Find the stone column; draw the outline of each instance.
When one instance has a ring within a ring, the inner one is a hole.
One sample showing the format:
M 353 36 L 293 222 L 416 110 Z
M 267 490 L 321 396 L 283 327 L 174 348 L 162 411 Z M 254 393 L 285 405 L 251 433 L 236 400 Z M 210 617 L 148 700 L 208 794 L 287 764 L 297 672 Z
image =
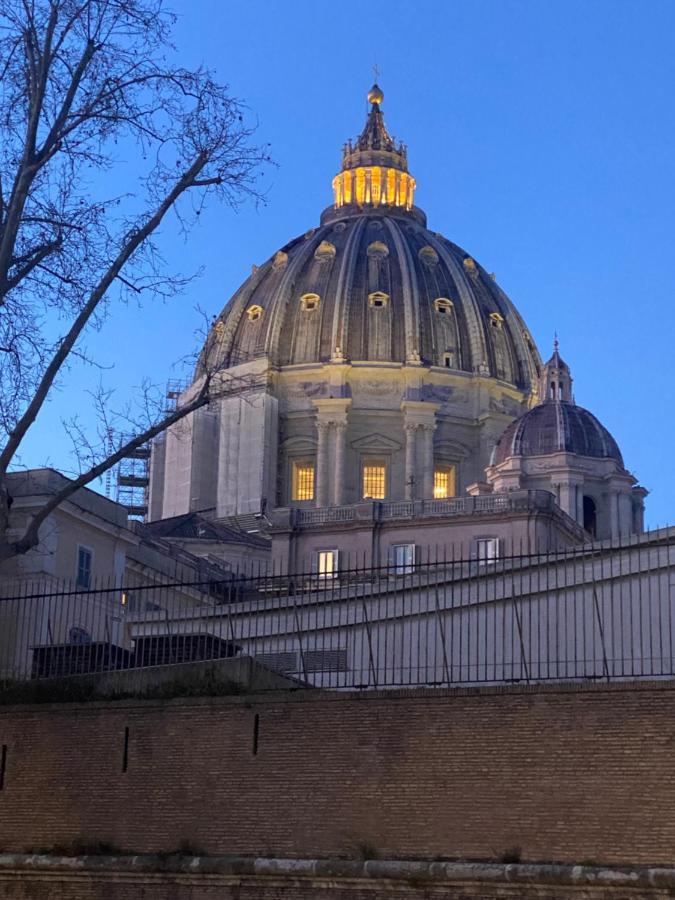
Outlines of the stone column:
M 618 500 L 617 491 L 613 490 L 612 491 L 609 496 L 610 537 L 614 538 L 618 536 L 619 532 Z
M 562 481 L 560 484 L 560 508 L 572 518 L 576 520 L 576 485 L 568 481 Z
M 418 426 L 410 423 L 405 425 L 405 500 L 414 500 L 416 493 L 415 489 L 416 471 L 416 438 Z
M 433 439 L 435 428 L 435 424 L 425 424 L 420 426 L 422 439 L 421 481 L 422 488 L 421 495 L 421 499 L 433 499 L 434 475 L 434 460 Z
M 316 424 L 318 435 L 317 460 L 316 485 L 316 507 L 328 507 L 329 499 L 329 430 L 332 423 L 324 421 L 318 421 Z
M 346 438 L 347 426 L 346 421 L 336 421 L 334 424 L 334 460 L 333 483 L 333 505 L 339 506 L 344 504 L 345 466 L 346 454 Z

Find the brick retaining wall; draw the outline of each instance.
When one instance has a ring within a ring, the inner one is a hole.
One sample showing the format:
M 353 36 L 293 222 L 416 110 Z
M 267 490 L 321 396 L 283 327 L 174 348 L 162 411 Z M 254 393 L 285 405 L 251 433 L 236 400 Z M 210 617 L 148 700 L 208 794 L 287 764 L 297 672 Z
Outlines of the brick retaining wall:
M 520 849 L 522 860 L 624 864 L 675 864 L 675 686 L 670 682 L 602 685 L 567 685 L 326 695 L 316 691 L 243 697 L 0 708 L 0 745 L 7 747 L 0 801 L 0 850 L 15 851 L 106 841 L 128 852 L 169 852 L 187 843 L 201 853 L 296 857 L 351 857 L 499 859 Z

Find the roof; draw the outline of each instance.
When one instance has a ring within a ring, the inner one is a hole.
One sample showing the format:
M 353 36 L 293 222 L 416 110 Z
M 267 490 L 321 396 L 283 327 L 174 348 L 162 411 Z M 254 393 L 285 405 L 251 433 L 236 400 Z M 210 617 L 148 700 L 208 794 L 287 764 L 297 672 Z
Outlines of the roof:
M 507 427 L 494 450 L 492 464 L 498 465 L 510 457 L 527 457 L 547 455 L 558 452 L 566 452 L 586 457 L 614 459 L 623 469 L 623 459 L 617 444 L 607 429 L 587 410 L 570 402 L 551 400 L 535 406 Z
M 144 524 L 142 528 L 144 532 L 154 537 L 170 539 L 186 539 L 208 541 L 222 543 L 237 543 L 259 548 L 269 548 L 269 541 L 257 535 L 250 534 L 224 524 L 210 520 L 197 513 L 193 512 Z

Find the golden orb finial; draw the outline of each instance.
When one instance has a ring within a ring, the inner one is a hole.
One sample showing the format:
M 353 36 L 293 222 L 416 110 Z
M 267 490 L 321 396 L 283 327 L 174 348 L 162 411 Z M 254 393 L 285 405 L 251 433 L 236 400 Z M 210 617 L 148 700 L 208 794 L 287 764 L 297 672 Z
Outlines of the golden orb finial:
M 383 92 L 376 82 L 372 87 L 368 93 L 368 100 L 371 104 L 375 105 L 379 105 L 383 102 L 384 96 Z

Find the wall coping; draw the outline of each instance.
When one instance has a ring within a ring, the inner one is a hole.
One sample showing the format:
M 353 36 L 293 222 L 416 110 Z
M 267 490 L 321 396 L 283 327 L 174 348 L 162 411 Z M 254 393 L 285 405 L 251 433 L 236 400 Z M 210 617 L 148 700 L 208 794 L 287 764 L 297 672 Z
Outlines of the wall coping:
M 224 856 L 219 857 L 139 855 L 123 856 L 86 856 L 72 857 L 41 855 L 0 854 L 0 879 L 10 874 L 22 875 L 55 872 L 87 876 L 109 874 L 132 876 L 136 874 L 158 874 L 276 877 L 315 879 L 415 881 L 470 883 L 546 884 L 622 888 L 675 888 L 675 867 L 614 867 L 556 864 L 509 864 L 453 861 L 395 860 L 295 859 Z
M 421 700 L 486 696 L 523 696 L 544 695 L 625 693 L 675 691 L 675 676 L 670 676 L 660 679 L 628 679 L 620 681 L 580 680 L 540 682 L 525 684 L 491 684 L 456 687 L 422 687 L 351 690 L 295 689 L 273 689 L 258 693 L 209 696 L 195 696 L 164 699 L 150 698 L 100 699 L 83 702 L 56 702 L 25 704 L 0 704 L 0 717 L 20 712 L 37 713 L 72 711 L 79 713 L 113 708 L 130 709 L 136 708 L 147 709 L 153 708 L 168 709 L 181 707 L 218 706 L 242 706 L 247 707 L 296 703 L 368 702 L 372 700 L 388 700 L 393 702 L 415 698 Z

